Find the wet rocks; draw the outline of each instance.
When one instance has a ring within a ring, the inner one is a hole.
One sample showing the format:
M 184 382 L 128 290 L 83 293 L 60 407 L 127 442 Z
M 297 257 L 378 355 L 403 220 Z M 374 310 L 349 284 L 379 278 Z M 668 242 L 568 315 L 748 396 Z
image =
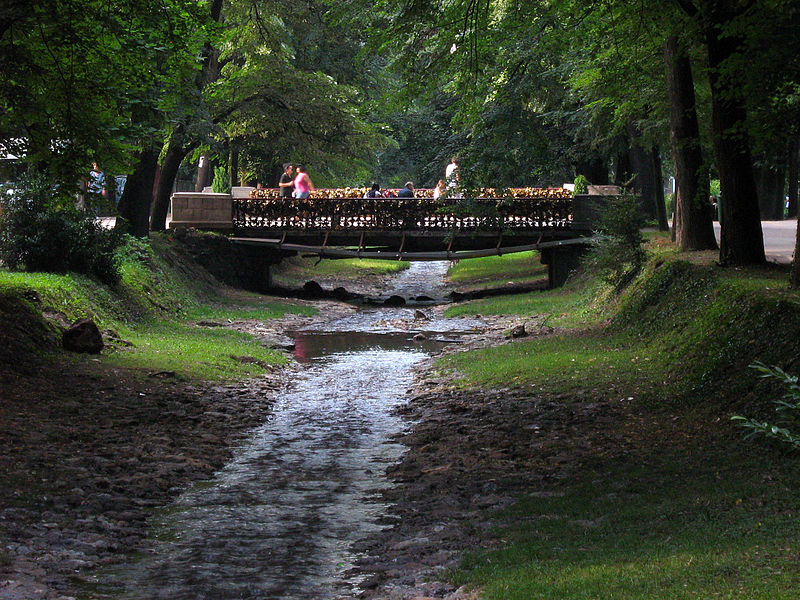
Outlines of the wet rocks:
M 0 364 L 0 381 L 4 403 L 0 429 L 0 595 L 3 600 L 64 600 L 75 596 L 73 585 L 97 567 L 114 564 L 131 552 L 147 550 L 146 523 L 151 508 L 164 505 L 191 481 L 209 477 L 227 460 L 235 441 L 265 419 L 273 401 L 273 392 L 284 383 L 280 373 L 232 385 L 188 385 L 172 378 L 144 379 L 135 374 L 97 368 L 97 363 L 45 364 L 34 378 L 7 377 Z
M 303 293 L 305 297 L 312 298 L 321 298 L 325 296 L 325 293 L 321 285 L 315 281 L 311 280 L 306 282 L 303 286 Z
M 406 305 L 406 300 L 402 296 L 396 295 L 392 295 L 383 301 L 383 305 L 390 307 L 400 307 Z

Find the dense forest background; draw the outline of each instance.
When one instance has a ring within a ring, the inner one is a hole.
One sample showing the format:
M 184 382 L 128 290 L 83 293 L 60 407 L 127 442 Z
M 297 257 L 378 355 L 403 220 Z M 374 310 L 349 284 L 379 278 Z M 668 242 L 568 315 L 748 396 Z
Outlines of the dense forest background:
M 459 156 L 463 181 L 467 186 L 559 186 L 582 174 L 591 184 L 626 184 L 641 194 L 643 211 L 663 229 L 672 213 L 674 238 L 683 249 L 715 248 L 708 199 L 722 197 L 722 263 L 750 264 L 764 261 L 759 221 L 797 215 L 798 149 L 800 114 L 800 6 L 791 0 L 676 0 L 655 3 L 632 0 L 530 2 L 521 0 L 204 0 L 7 0 L 0 11 L 0 155 L 15 156 L 63 186 L 77 186 L 96 160 L 107 173 L 128 175 L 119 210 L 139 236 L 164 227 L 170 193 L 177 186 L 201 187 L 224 177 L 230 184 L 275 185 L 283 162 L 305 163 L 318 187 L 415 184 L 433 187 L 452 156 Z M 676 191 L 664 197 L 664 181 L 674 176 Z

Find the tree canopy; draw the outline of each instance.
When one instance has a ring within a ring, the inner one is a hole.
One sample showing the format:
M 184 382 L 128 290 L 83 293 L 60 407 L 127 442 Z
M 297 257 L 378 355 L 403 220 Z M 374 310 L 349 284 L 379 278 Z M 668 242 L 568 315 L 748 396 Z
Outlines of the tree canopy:
M 797 194 L 797 154 L 800 119 L 800 58 L 796 51 L 800 9 L 792 0 L 674 0 L 664 3 L 617 0 L 604 2 L 497 0 L 339 0 L 145 0 L 9 0 L 0 11 L 0 147 L 67 186 L 77 184 L 95 159 L 108 170 L 133 176 L 136 182 L 120 208 L 145 233 L 149 223 L 162 228 L 166 202 L 179 171 L 193 175 L 198 153 L 227 168 L 232 180 L 273 185 L 283 161 L 305 162 L 320 185 L 435 184 L 452 156 L 459 155 L 465 183 L 486 186 L 560 185 L 584 174 L 591 183 L 628 183 L 643 194 L 643 210 L 664 225 L 662 179 L 667 173 L 678 180 L 676 226 L 682 248 L 708 245 L 708 227 L 689 227 L 696 220 L 710 220 L 705 204 L 709 178 L 719 179 L 722 197 L 722 261 L 736 265 L 764 261 L 759 218 L 782 218 L 785 189 Z

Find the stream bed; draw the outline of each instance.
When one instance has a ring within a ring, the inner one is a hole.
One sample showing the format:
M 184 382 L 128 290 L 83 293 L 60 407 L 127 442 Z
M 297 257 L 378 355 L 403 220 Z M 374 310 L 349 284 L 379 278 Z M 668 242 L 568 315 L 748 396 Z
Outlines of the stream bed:
M 350 573 L 357 557 L 350 549 L 353 543 L 379 530 L 387 511 L 379 492 L 390 485 L 384 474 L 387 467 L 398 461 L 405 449 L 391 439 L 410 425 L 396 414 L 414 378 L 414 366 L 439 349 L 478 330 L 480 323 L 472 320 L 447 320 L 435 317 L 430 305 L 398 307 L 363 308 L 351 315 L 295 332 L 295 356 L 299 367 L 290 384 L 280 392 L 266 421 L 234 452 L 234 458 L 209 481 L 197 483 L 152 518 L 153 552 L 118 571 L 120 598 L 185 599 L 327 599 L 355 597 L 359 590 L 360 577 Z M 441 282 L 447 263 L 415 263 L 393 280 L 392 293 L 408 297 L 441 295 Z

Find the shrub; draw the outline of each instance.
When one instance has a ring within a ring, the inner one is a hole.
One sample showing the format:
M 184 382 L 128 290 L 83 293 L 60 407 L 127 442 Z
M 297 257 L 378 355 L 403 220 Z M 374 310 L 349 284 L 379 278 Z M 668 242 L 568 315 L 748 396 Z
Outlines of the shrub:
M 119 262 L 115 251 L 122 241 L 122 235 L 116 231 L 103 229 L 95 222 L 93 215 L 76 207 L 74 198 L 67 192 L 54 188 L 45 176 L 33 173 L 22 176 L 15 187 L 0 200 L 0 258 L 10 269 L 63 273 L 69 271 L 91 275 L 108 284 L 115 284 L 120 279 Z
M 574 195 L 584 194 L 588 194 L 588 188 L 589 182 L 587 178 L 583 175 L 578 175 L 574 180 Z
M 786 391 L 782 398 L 774 401 L 778 415 L 777 425 L 738 415 L 732 416 L 731 420 L 736 421 L 742 427 L 749 430 L 747 437 L 759 435 L 790 445 L 793 449 L 800 449 L 800 386 L 797 376 L 790 375 L 780 368 L 775 366 L 770 367 L 758 361 L 749 366 L 761 373 L 760 377 L 777 379 L 786 387 Z
M 214 177 L 212 183 L 212 191 L 216 193 L 230 193 L 231 189 L 230 178 L 228 171 L 225 167 L 219 166 L 214 168 Z
M 619 196 L 606 197 L 608 202 L 599 219 L 598 228 L 584 263 L 591 269 L 596 270 L 605 281 L 619 290 L 629 283 L 641 269 L 648 257 L 643 247 L 644 239 L 641 230 L 643 223 L 639 210 L 639 199 L 634 195 L 626 192 Z

